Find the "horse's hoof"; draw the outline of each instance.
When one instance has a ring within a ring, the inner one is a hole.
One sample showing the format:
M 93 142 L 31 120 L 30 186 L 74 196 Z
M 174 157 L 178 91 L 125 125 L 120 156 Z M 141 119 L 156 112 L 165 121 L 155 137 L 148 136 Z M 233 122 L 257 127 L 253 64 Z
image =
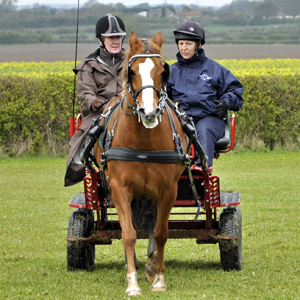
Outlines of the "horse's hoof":
M 137 272 L 134 272 L 130 274 L 127 274 L 127 276 L 125 280 L 128 284 L 128 286 L 125 292 L 129 296 L 134 296 L 141 295 L 142 293 L 142 291 L 139 286 L 137 282 L 138 281 L 138 277 Z
M 151 286 L 151 290 L 155 292 L 165 292 L 167 289 L 167 287 L 154 287 L 156 288 L 152 287 Z
M 136 289 L 138 290 L 128 290 L 130 291 L 126 290 L 126 294 L 129 296 L 138 296 L 142 294 L 142 290 L 140 289 Z
M 151 287 L 152 291 L 160 291 L 165 292 L 167 289 L 167 287 L 164 280 L 164 275 L 155 275 L 154 280 L 154 281 Z

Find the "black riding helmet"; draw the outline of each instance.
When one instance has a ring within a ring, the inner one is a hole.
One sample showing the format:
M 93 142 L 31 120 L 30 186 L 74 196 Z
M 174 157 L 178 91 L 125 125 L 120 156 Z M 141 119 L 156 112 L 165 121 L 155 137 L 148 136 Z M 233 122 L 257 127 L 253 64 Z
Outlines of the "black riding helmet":
M 174 32 L 175 38 L 176 43 L 178 44 L 178 40 L 193 40 L 200 41 L 203 46 L 205 43 L 205 34 L 204 30 L 201 25 L 197 22 L 193 21 L 185 21 L 178 25 L 178 26 Z
M 99 19 L 96 24 L 95 33 L 97 38 L 99 38 L 102 44 L 106 50 L 102 37 L 109 36 L 123 36 L 123 42 L 126 34 L 125 26 L 121 18 L 120 17 L 109 14 L 107 14 L 107 15 Z
M 195 55 L 197 55 L 199 50 L 200 42 L 203 46 L 205 43 L 205 34 L 204 30 L 201 25 L 197 22 L 193 21 L 185 21 L 178 25 L 178 26 L 174 32 L 176 44 L 178 45 L 178 41 L 181 40 L 192 40 L 196 41 L 196 46 Z

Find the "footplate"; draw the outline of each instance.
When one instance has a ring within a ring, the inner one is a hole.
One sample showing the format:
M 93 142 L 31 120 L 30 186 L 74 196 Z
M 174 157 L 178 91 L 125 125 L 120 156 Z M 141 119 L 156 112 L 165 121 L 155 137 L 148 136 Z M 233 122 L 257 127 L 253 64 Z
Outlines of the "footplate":
M 82 208 L 86 208 L 86 204 L 85 197 L 84 193 L 76 193 L 71 200 L 69 204 L 70 207 Z
M 239 205 L 241 200 L 241 194 L 240 192 L 228 191 L 223 191 L 225 192 L 221 192 L 221 202 L 220 206 L 222 207 L 226 206 Z

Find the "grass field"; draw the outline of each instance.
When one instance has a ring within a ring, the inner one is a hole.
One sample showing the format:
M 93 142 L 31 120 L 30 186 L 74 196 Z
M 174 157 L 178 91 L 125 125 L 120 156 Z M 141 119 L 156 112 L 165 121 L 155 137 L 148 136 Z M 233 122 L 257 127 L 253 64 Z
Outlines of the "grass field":
M 275 152 L 247 152 L 223 154 L 218 161 L 214 161 L 214 173 L 220 176 L 222 190 L 239 190 L 242 194 L 241 208 L 243 220 L 243 270 L 239 272 L 223 272 L 220 263 L 218 245 L 197 245 L 195 240 L 171 240 L 167 242 L 165 256 L 167 292 L 154 294 L 150 289 L 150 284 L 144 281 L 142 273 L 146 259 L 147 241 L 141 239 L 137 243 L 137 252 L 140 262 L 140 286 L 143 291 L 142 299 L 299 299 L 300 291 L 300 251 L 299 210 L 300 152 L 277 151 Z M 72 196 L 84 188 L 81 184 L 67 188 L 62 187 L 66 160 L 39 157 L 15 159 L 0 158 L 1 172 L 0 178 L 1 192 L 0 239 L 0 299 L 127 299 L 124 280 L 125 276 L 123 247 L 121 241 L 113 241 L 113 245 L 103 246 L 96 246 L 96 266 L 92 272 L 79 271 L 74 273 L 66 270 L 66 240 L 68 219 L 72 209 L 67 205 Z

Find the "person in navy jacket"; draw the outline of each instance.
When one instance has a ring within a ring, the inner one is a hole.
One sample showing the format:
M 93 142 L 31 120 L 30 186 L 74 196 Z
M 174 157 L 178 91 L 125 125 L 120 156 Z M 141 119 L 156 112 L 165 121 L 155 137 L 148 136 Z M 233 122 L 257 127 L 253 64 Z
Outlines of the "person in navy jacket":
M 177 62 L 171 66 L 171 75 L 167 89 L 169 98 L 178 103 L 183 110 L 192 118 L 195 124 L 197 132 L 197 137 L 205 152 L 208 158 L 208 166 L 212 168 L 215 143 L 224 136 L 225 128 L 225 121 L 227 117 L 227 110 L 237 111 L 241 109 L 244 101 L 242 96 L 244 88 L 235 76 L 227 69 L 211 59 L 205 56 L 205 52 L 202 48 L 205 42 L 205 34 L 204 30 L 200 24 L 194 21 L 185 21 L 178 26 L 174 33 L 179 52 L 177 54 Z

